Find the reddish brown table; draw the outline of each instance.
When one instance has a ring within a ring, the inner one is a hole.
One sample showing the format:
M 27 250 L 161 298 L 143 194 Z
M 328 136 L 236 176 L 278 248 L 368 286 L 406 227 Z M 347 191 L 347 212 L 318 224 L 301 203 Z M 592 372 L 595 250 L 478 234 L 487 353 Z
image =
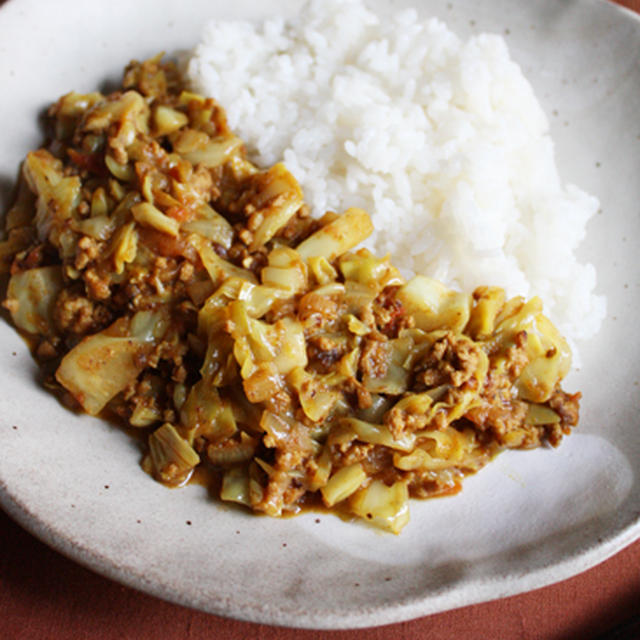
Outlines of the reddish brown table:
M 432 640 L 539 640 L 640 640 L 640 540 L 607 561 L 576 577 L 526 594 L 430 616 L 409 622 L 367 630 L 326 632 L 283 629 L 225 619 L 173 605 L 117 584 L 82 568 L 42 544 L 0 512 L 0 640 L 107 640 L 124 639 L 147 640 L 198 640 L 202 639 L 233 640 L 256 638 L 267 640 L 355 639 L 382 640 L 411 640 L 421 638 Z M 640 0 L 616 0 L 621 4 L 640 12 Z

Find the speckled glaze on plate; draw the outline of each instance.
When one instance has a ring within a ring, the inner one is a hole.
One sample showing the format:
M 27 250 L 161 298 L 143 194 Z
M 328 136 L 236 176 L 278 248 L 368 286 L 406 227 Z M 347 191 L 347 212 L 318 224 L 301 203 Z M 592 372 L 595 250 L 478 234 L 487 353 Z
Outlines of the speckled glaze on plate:
M 538 0 L 524 3 L 511 0 L 413 0 L 423 15 L 437 15 L 461 35 L 482 30 L 503 33 L 551 118 L 561 175 L 600 197 L 603 210 L 592 223 L 581 253 L 598 266 L 600 291 L 608 295 L 609 316 L 598 338 L 582 348 L 583 367 L 569 377 L 565 387 L 584 391 L 581 427 L 557 449 L 505 454 L 466 483 L 463 493 L 453 498 L 412 503 L 412 521 L 398 538 L 321 513 L 280 520 L 257 517 L 217 504 L 200 485 L 171 491 L 150 480 L 139 468 L 140 451 L 127 435 L 107 423 L 67 412 L 37 384 L 37 370 L 24 343 L 6 322 L 0 322 L 0 501 L 4 509 L 31 532 L 71 558 L 107 576 L 160 597 L 218 614 L 267 623 L 300 627 L 341 628 L 385 624 L 537 588 L 577 573 L 607 558 L 640 535 L 640 418 L 640 370 L 636 321 L 640 308 L 640 271 L 635 240 L 640 236 L 640 21 L 631 13 L 597 0 Z M 255 17 L 298 10 L 300 2 L 195 0 L 178 3 L 165 0 L 80 1 L 11 0 L 0 9 L 0 203 L 5 210 L 20 159 L 42 140 L 35 121 L 44 107 L 68 90 L 89 91 L 119 77 L 126 62 L 164 50 L 173 53 L 193 46 L 207 17 Z M 391 9 L 411 3 L 372 2 Z

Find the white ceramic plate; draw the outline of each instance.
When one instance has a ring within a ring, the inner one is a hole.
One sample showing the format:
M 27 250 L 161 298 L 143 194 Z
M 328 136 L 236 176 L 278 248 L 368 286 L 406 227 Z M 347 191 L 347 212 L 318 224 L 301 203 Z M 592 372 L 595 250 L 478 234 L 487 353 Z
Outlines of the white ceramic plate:
M 581 426 L 558 450 L 505 454 L 466 483 L 463 493 L 454 498 L 412 503 L 412 521 L 398 538 L 321 514 L 281 520 L 256 517 L 218 505 L 199 485 L 171 491 L 150 480 L 139 468 L 139 449 L 124 433 L 106 423 L 69 413 L 35 383 L 36 368 L 21 338 L 4 322 L 0 322 L 0 499 L 4 508 L 31 532 L 73 559 L 119 581 L 167 599 L 218 614 L 280 625 L 335 628 L 384 624 L 532 589 L 567 577 L 600 562 L 640 535 L 640 419 L 637 317 L 640 310 L 640 277 L 636 242 L 640 234 L 640 66 L 640 22 L 632 14 L 597 0 L 484 0 L 414 0 L 424 14 L 438 15 L 463 36 L 474 30 L 505 33 L 514 58 L 520 62 L 552 120 L 561 175 L 600 197 L 603 211 L 591 224 L 582 253 L 598 265 L 600 290 L 608 295 L 610 315 L 597 339 L 582 348 L 583 366 L 567 380 L 566 388 L 584 390 Z M 298 2 L 127 0 L 96 1 L 70 0 L 10 0 L 0 11 L 0 182 L 3 210 L 21 158 L 42 140 L 36 122 L 39 111 L 68 90 L 88 91 L 108 80 L 117 80 L 129 59 L 188 48 L 196 42 L 203 23 L 209 16 L 255 16 L 296 9 Z

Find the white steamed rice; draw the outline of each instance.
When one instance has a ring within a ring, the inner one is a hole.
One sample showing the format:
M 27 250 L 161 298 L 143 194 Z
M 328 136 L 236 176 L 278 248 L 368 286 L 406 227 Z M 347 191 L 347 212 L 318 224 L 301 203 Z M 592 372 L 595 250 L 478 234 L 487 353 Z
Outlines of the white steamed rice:
M 358 0 L 311 1 L 293 20 L 274 18 L 262 22 L 214 21 L 208 24 L 187 69 L 194 88 L 217 99 L 227 110 L 230 126 L 245 140 L 254 161 L 265 166 L 283 160 L 299 181 L 315 214 L 359 205 L 370 213 L 376 230 L 367 245 L 379 254 L 388 253 L 405 273 L 423 273 L 467 292 L 482 284 L 504 286 L 510 295 L 539 295 L 561 331 L 573 341 L 595 335 L 606 313 L 606 298 L 595 294 L 596 272 L 591 264 L 580 264 L 573 253 L 585 235 L 586 223 L 598 209 L 598 200 L 573 185 L 563 185 L 557 171 L 548 120 L 518 65 L 512 61 L 502 37 L 484 34 L 462 41 L 437 18 L 421 21 L 413 9 L 394 14 L 393 19 L 381 19 Z

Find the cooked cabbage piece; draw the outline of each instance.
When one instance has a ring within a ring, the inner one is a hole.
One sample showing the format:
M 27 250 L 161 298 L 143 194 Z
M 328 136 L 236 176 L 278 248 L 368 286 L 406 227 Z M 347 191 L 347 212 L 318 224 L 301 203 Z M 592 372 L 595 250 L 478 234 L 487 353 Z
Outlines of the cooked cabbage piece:
M 86 412 L 93 416 L 99 414 L 109 401 L 135 381 L 146 366 L 146 356 L 150 355 L 157 340 L 162 338 L 164 330 L 164 319 L 161 313 L 140 312 L 128 322 L 126 318 L 119 319 L 106 330 L 85 338 L 63 357 L 56 372 L 56 380 L 69 391 Z
M 47 336 L 55 333 L 53 314 L 56 299 L 63 286 L 62 270 L 59 265 L 35 268 L 14 274 L 9 281 L 7 292 L 6 305 L 10 312 L 14 323 L 18 328 L 28 333 Z
M 374 480 L 366 487 L 356 492 L 350 499 L 350 508 L 357 515 L 367 520 L 373 525 L 396 534 L 400 532 L 409 520 L 408 490 L 405 482 L 399 481 L 390 486 L 379 480 Z
M 322 487 L 321 491 L 325 504 L 330 507 L 338 503 L 352 495 L 362 484 L 366 480 L 367 475 L 360 463 L 355 463 L 340 469 L 331 476 L 326 485 Z
M 150 434 L 149 443 L 150 456 L 154 475 L 167 484 L 179 486 L 187 481 L 200 460 L 198 455 L 185 439 L 181 437 L 173 425 L 166 423 Z
M 350 208 L 341 216 L 323 227 L 305 240 L 297 247 L 297 251 L 303 259 L 322 257 L 331 262 L 364 240 L 371 234 L 373 227 L 368 214 L 361 209 Z
M 435 280 L 427 277 L 418 275 L 413 278 L 399 290 L 398 297 L 405 307 L 414 317 L 416 326 L 426 331 L 431 331 L 444 328 L 459 332 L 463 330 L 469 320 L 471 303 L 471 296 L 451 290 Z

